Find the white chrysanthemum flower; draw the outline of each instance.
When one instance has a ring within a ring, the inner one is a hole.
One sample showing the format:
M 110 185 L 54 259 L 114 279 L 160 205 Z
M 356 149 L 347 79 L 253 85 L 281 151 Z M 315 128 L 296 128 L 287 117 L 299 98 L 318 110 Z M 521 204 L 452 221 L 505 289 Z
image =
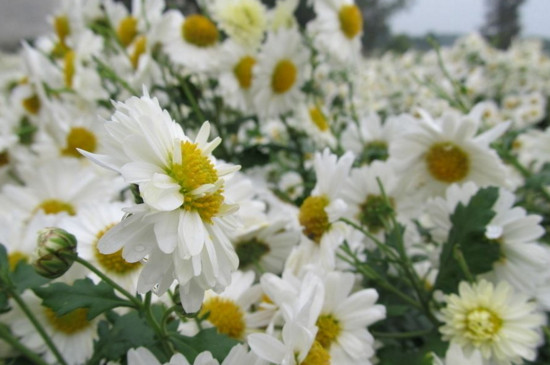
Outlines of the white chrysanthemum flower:
M 360 56 L 361 38 L 363 27 L 363 19 L 360 8 L 355 4 L 353 0 L 318 0 L 314 2 L 314 9 L 316 14 L 316 18 L 308 24 L 308 31 L 312 34 L 314 45 L 327 54 L 341 63 L 353 63 L 357 62 Z
M 219 91 L 225 102 L 231 107 L 244 113 L 248 112 L 252 106 L 252 98 L 251 87 L 254 81 L 253 76 L 253 67 L 256 62 L 256 52 L 247 49 L 231 41 L 225 41 L 222 47 L 222 51 L 224 62 L 220 65 L 219 86 Z
M 168 38 L 162 42 L 164 51 L 166 52 L 174 63 L 184 66 L 191 72 L 210 72 L 216 70 L 219 64 L 221 54 L 220 52 L 219 31 L 215 23 L 204 15 L 198 14 L 189 15 L 185 17 L 180 12 L 174 12 L 169 21 L 173 29 L 171 31 Z
M 518 153 L 519 161 L 525 166 L 538 172 L 546 163 L 550 162 L 550 128 L 546 128 L 545 130 L 531 129 L 524 133 L 519 135 L 514 142 L 514 150 Z
M 24 186 L 8 184 L 4 186 L 0 195 L 0 211 L 19 214 L 26 220 L 40 211 L 46 214 L 57 214 L 62 213 L 75 216 L 81 206 L 90 202 L 111 200 L 118 192 L 111 182 L 102 179 L 91 166 L 82 164 L 74 159 L 59 159 L 42 163 L 38 166 L 30 165 L 20 167 L 19 175 L 25 184 Z
M 299 256 L 290 261 L 300 260 L 300 256 L 313 262 L 317 260 L 326 268 L 334 269 L 336 248 L 342 243 L 349 228 L 346 223 L 339 221 L 346 213 L 347 205 L 342 198 L 342 189 L 347 180 L 354 157 L 348 152 L 339 158 L 326 149 L 321 153 L 316 153 L 314 163 L 317 180 L 316 184 L 309 197 L 305 199 L 300 208 L 299 215 L 299 221 L 303 229 L 304 237 L 301 250 L 294 253 Z M 298 270 L 300 265 L 296 265 Z
M 369 165 L 362 166 L 351 170 L 351 174 L 343 194 L 345 201 L 349 205 L 347 215 L 358 224 L 366 229 L 372 234 L 377 236 L 382 239 L 385 228 L 385 224 L 389 224 L 391 215 L 395 213 L 399 221 L 406 222 L 412 215 L 417 213 L 417 204 L 410 203 L 412 198 L 407 196 L 400 186 L 401 183 L 392 163 L 375 160 Z M 383 195 L 379 182 L 382 186 L 384 195 Z
M 87 318 L 88 309 L 80 308 L 61 316 L 57 316 L 53 310 L 40 304 L 41 299 L 29 290 L 22 294 L 23 300 L 35 316 L 63 357 L 68 365 L 79 365 L 84 363 L 92 356 L 94 341 L 97 337 L 97 324 L 101 317 L 97 317 L 90 321 Z M 14 304 L 14 308 L 5 322 L 10 326 L 12 332 L 22 344 L 41 356 L 49 363 L 57 363 L 56 358 L 37 331 L 34 325 L 19 307 Z
M 445 355 L 445 359 L 443 360 L 438 357 L 434 354 L 431 354 L 433 358 L 432 361 L 432 365 L 466 365 L 464 364 L 473 365 L 484 365 L 483 360 L 480 353 L 476 350 L 469 356 L 466 355 L 461 347 L 455 343 L 451 343 Z
M 336 364 L 371 364 L 370 360 L 374 354 L 374 339 L 367 329 L 368 326 L 386 317 L 386 310 L 383 305 L 375 304 L 378 298 L 378 293 L 373 289 L 363 289 L 352 293 L 352 289 L 355 282 L 355 277 L 352 273 L 332 272 L 327 274 L 324 281 L 325 287 L 325 295 L 322 309 L 316 323 L 318 330 L 315 340 L 328 351 L 332 362 Z
M 536 349 L 542 342 L 540 327 L 545 324 L 545 317 L 540 313 L 536 312 L 536 304 L 528 301 L 527 297 L 515 292 L 505 281 L 495 285 L 482 279 L 481 281 L 471 284 L 460 282 L 457 294 L 450 294 L 445 297 L 446 307 L 441 310 L 440 317 L 444 324 L 440 329 L 443 339 L 459 345 L 467 355 L 478 349 L 484 360 L 495 362 L 502 365 L 521 364 L 525 360 L 534 360 L 536 356 Z
M 317 103 L 302 103 L 297 109 L 296 115 L 292 118 L 289 119 L 289 124 L 298 130 L 303 130 L 312 140 L 319 149 L 326 147 L 335 148 L 336 144 L 336 138 L 331 129 L 331 125 L 333 124 L 332 117 L 329 113 L 329 110 Z
M 121 173 L 127 183 L 137 184 L 144 203 L 125 210 L 131 214 L 101 238 L 99 248 L 102 253 L 111 254 L 123 248 L 122 255 L 128 262 L 137 262 L 149 256 L 138 283 L 138 292 L 145 292 L 155 288 L 159 294 L 165 292 L 175 278 L 179 283 L 182 302 L 186 311 L 198 311 L 205 291 L 214 287 L 218 292 L 230 283 L 231 272 L 237 269 L 238 259 L 224 230 L 233 225 L 226 216 L 236 210 L 225 202 L 224 183 L 227 175 L 238 170 L 238 166 L 223 165 L 216 162 L 211 152 L 221 141 L 220 137 L 208 142 L 210 124 L 205 122 L 193 142 L 186 136 L 180 126 L 174 122 L 166 111 L 161 109 L 158 100 L 145 96 L 141 98 L 133 97 L 124 103 L 117 103 L 115 112 L 111 120 L 106 123 L 108 155 L 98 155 L 82 152 L 94 161 Z
M 368 164 L 375 160 L 380 160 L 385 161 L 389 156 L 390 146 L 403 130 L 403 124 L 412 122 L 412 117 L 408 121 L 406 114 L 397 118 L 389 118 L 383 123 L 378 114 L 374 113 L 368 113 L 360 118 L 358 124 L 351 122 L 347 123 L 346 127 L 341 136 L 341 144 L 356 155 L 357 159 L 360 164 Z
M 218 0 L 212 5 L 213 15 L 220 28 L 233 40 L 243 46 L 253 49 L 260 44 L 267 26 L 267 16 L 266 9 L 262 2 L 257 0 Z
M 282 278 L 272 274 L 264 274 L 261 278 L 261 284 L 265 293 L 272 302 L 276 304 L 280 311 L 278 319 L 284 318 L 284 324 L 279 338 L 265 333 L 257 333 L 249 335 L 247 339 L 250 347 L 259 357 L 275 364 L 286 364 L 290 365 L 305 364 L 323 364 L 330 359 L 330 355 L 315 339 L 317 328 L 315 324 L 321 310 L 325 293 L 323 282 L 317 275 L 311 272 L 306 273 L 302 278 L 295 277 L 289 272 L 285 272 Z
M 124 213 L 122 209 L 128 203 L 116 202 L 118 203 L 89 204 L 85 206 L 78 212 L 76 216 L 68 218 L 59 226 L 74 235 L 77 240 L 77 251 L 79 256 L 86 260 L 128 291 L 134 293 L 136 292 L 137 282 L 142 264 L 138 262 L 130 263 L 123 259 L 120 251 L 110 254 L 104 254 L 99 251 L 98 247 L 98 243 L 101 238 L 106 232 L 120 222 L 123 217 Z M 96 278 L 95 274 L 91 273 L 91 277 Z
M 293 28 L 297 26 L 297 22 L 294 16 L 294 14 L 298 6 L 298 0 L 280 0 L 275 3 L 275 7 L 269 10 L 268 17 L 269 29 L 273 31 L 277 31 L 282 28 L 282 29 L 286 29 Z
M 294 109 L 294 107 L 304 96 L 300 89 L 305 81 L 305 70 L 309 57 L 309 52 L 296 29 L 282 29 L 276 32 L 269 33 L 266 41 L 263 45 L 253 70 L 254 80 L 252 91 L 257 112 L 264 117 L 278 116 Z
M 232 274 L 231 284 L 226 287 L 223 292 L 217 294 L 212 291 L 207 291 L 198 316 L 205 318 L 204 326 L 209 327 L 215 327 L 218 332 L 238 340 L 242 340 L 251 332 L 267 325 L 271 318 L 271 313 L 262 311 L 252 311 L 252 306 L 260 302 L 262 295 L 262 290 L 259 284 L 254 284 L 255 278 L 255 273 L 251 271 L 237 271 Z M 189 322 L 184 324 L 182 330 L 198 330 L 198 328 L 185 328 L 187 325 L 195 327 L 195 322 Z
M 396 161 L 398 167 L 398 171 L 403 173 L 403 181 L 407 182 L 409 189 L 421 189 L 423 193 L 429 196 L 441 195 L 450 184 L 471 181 L 481 186 L 494 185 L 501 186 L 506 184 L 506 171 L 503 163 L 495 151 L 490 148 L 489 144 L 499 137 L 507 127 L 507 123 L 501 124 L 477 136 L 478 125 L 471 119 L 448 114 L 439 119 L 434 120 L 424 112 L 423 118 L 413 125 L 409 125 L 407 130 L 401 134 L 390 147 L 390 157 Z
M 493 264 L 493 270 L 483 276 L 494 282 L 505 280 L 518 291 L 536 298 L 545 309 L 549 309 L 548 294 L 550 279 L 550 251 L 543 245 L 535 241 L 545 233 L 540 224 L 542 217 L 535 215 L 529 215 L 522 207 L 514 207 L 515 197 L 512 193 L 501 188 L 497 200 L 492 208 L 495 215 L 488 224 L 484 236 L 479 238 L 487 241 L 487 244 L 498 244 L 501 258 Z M 439 242 L 445 242 L 452 227 L 450 216 L 455 210 L 458 203 L 467 205 L 471 198 L 480 189 L 473 183 L 467 183 L 461 186 L 452 185 L 448 188 L 445 199 L 438 197 L 428 202 L 427 211 L 433 224 L 431 228 L 432 237 Z
M 237 254 L 239 258 L 239 269 L 260 269 L 266 272 L 276 273 L 281 273 L 285 262 L 293 247 L 298 244 L 300 237 L 299 231 L 290 229 L 286 221 L 281 219 L 273 221 L 267 225 L 232 239 Z

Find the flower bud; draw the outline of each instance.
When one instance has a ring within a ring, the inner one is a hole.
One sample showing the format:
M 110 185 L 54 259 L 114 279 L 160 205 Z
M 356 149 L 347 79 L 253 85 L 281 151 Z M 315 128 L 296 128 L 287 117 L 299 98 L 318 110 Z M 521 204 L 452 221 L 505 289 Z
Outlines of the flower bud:
M 36 272 L 42 276 L 53 279 L 63 275 L 72 265 L 77 255 L 76 250 L 76 238 L 71 234 L 62 229 L 55 227 L 47 227 L 38 231 L 37 247 L 33 261 L 33 266 Z

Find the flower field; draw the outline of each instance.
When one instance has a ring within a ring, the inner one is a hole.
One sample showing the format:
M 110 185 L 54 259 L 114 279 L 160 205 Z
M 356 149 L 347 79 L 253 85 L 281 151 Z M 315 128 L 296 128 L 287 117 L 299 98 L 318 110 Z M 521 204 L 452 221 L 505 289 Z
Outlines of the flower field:
M 447 48 L 432 42 L 432 50 L 366 56 L 361 48 L 363 17 L 354 0 L 279 0 L 270 8 L 258 0 L 203 0 L 193 10 L 172 8 L 162 0 L 134 0 L 130 9 L 113 0 L 65 1 L 49 17 L 51 32 L 23 42 L 17 54 L 0 55 L 0 364 L 190 364 L 203 365 L 324 364 L 498 365 L 550 363 L 550 234 L 550 124 L 548 100 L 550 93 L 550 58 L 538 40 L 516 40 L 506 51 L 494 48 L 478 34 L 468 34 Z M 296 17 L 297 6 L 306 7 L 314 16 L 304 22 Z

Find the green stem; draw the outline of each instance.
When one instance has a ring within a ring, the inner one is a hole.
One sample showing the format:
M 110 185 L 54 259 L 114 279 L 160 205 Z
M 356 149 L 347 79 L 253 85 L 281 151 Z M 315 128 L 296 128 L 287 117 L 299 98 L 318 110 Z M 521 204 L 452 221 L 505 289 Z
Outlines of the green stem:
M 166 355 L 167 355 L 169 359 L 174 352 L 167 340 L 168 336 L 166 332 L 156 319 L 152 310 L 151 301 L 152 294 L 150 290 L 146 295 L 145 299 L 144 308 L 145 315 L 148 322 L 151 326 L 157 335 L 160 343 Z
M 130 300 L 136 309 L 142 309 L 143 305 L 141 301 L 108 277 L 102 272 L 85 260 L 77 256 L 74 260 L 91 271 L 112 287 L 123 295 Z
M 51 339 L 33 313 L 24 301 L 16 290 L 11 290 L 10 294 L 17 303 L 36 329 L 39 334 L 43 339 L 48 347 L 52 352 L 55 357 L 59 363 L 63 365 L 67 365 L 65 360 Z
M 433 329 L 425 329 L 427 330 L 422 330 L 406 332 L 382 332 L 372 331 L 372 335 L 376 338 L 383 338 L 406 339 L 411 338 L 422 337 L 428 335 L 433 332 Z
M 193 110 L 199 120 L 199 124 L 205 123 L 206 119 L 199 106 L 197 101 L 191 91 L 189 87 L 188 83 L 186 79 L 182 77 L 179 78 L 184 93 L 190 102 Z
M 0 338 L 1 338 L 15 349 L 19 351 L 23 356 L 32 361 L 33 364 L 42 365 L 47 365 L 49 364 L 31 350 L 24 345 L 14 336 L 9 332 L 6 326 L 0 324 Z
M 460 249 L 458 244 L 455 244 L 453 248 L 453 254 L 454 258 L 458 261 L 459 266 L 465 275 L 468 281 L 471 283 L 475 281 L 473 274 L 471 272 L 462 252 Z
M 345 253 L 349 255 L 353 258 L 353 261 L 343 256 L 338 254 L 340 258 L 354 267 L 360 273 L 365 277 L 376 281 L 378 285 L 393 293 L 409 304 L 413 306 L 418 309 L 422 310 L 423 309 L 422 305 L 404 293 L 399 289 L 394 286 L 382 277 L 372 269 L 359 261 L 353 254 L 344 250 Z

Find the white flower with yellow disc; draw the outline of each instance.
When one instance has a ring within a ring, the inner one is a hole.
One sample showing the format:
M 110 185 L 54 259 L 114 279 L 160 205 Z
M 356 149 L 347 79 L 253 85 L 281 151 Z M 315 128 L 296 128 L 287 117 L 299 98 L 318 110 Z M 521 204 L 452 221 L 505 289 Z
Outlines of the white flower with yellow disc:
M 503 365 L 520 364 L 525 360 L 534 361 L 537 355 L 536 348 L 542 343 L 541 328 L 546 322 L 545 316 L 537 312 L 535 303 L 529 301 L 527 297 L 515 292 L 507 282 L 501 282 L 496 285 L 483 280 L 471 284 L 461 281 L 458 290 L 458 294 L 450 294 L 445 297 L 446 306 L 441 310 L 440 318 L 444 324 L 440 329 L 444 339 L 460 346 L 468 356 L 476 350 L 480 352 L 484 361 Z
M 264 117 L 274 117 L 293 110 L 298 102 L 304 98 L 301 88 L 306 80 L 306 67 L 308 63 L 310 53 L 303 42 L 300 35 L 296 29 L 281 29 L 276 32 L 269 33 L 266 41 L 263 45 L 253 70 L 254 82 L 252 86 L 252 92 L 254 96 L 254 104 L 258 113 Z
M 129 216 L 103 236 L 98 247 L 102 253 L 110 254 L 122 249 L 122 255 L 128 262 L 137 262 L 148 256 L 148 260 L 139 279 L 138 292 L 145 292 L 154 288 L 160 294 L 166 291 L 175 278 L 179 283 L 182 302 L 185 310 L 192 312 L 199 310 L 205 290 L 213 288 L 219 292 L 230 283 L 231 273 L 238 267 L 238 258 L 224 230 L 233 224 L 225 216 L 235 211 L 236 206 L 227 204 L 224 193 L 224 183 L 229 174 L 238 170 L 239 166 L 219 164 L 210 153 L 222 141 L 219 137 L 207 142 L 210 130 L 209 122 L 205 122 L 194 140 L 185 135 L 182 129 L 159 104 L 157 99 L 145 95 L 141 98 L 133 97 L 124 103 L 115 104 L 116 110 L 111 119 L 106 122 L 108 154 L 102 155 L 83 153 L 96 162 L 121 173 L 127 183 L 137 185 L 144 203 L 125 209 Z

